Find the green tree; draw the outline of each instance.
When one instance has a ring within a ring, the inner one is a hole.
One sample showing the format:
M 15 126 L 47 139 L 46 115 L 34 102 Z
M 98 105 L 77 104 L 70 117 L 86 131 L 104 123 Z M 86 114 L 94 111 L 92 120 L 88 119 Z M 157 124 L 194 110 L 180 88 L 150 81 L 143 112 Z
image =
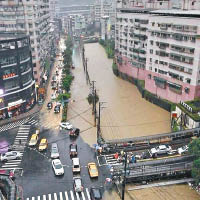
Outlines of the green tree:
M 189 145 L 189 153 L 195 156 L 195 159 L 193 163 L 192 172 L 192 176 L 195 180 L 195 181 L 197 185 L 200 181 L 200 138 L 196 138 L 198 139 L 193 139 L 191 143 Z
M 67 76 L 63 78 L 62 80 L 62 84 L 63 90 L 64 88 L 67 92 L 71 89 L 70 88 L 73 78 L 73 76 L 69 75 L 65 75 Z
M 70 98 L 71 96 L 71 94 L 69 93 L 65 93 L 63 94 L 59 94 L 57 98 L 57 101 L 61 102 L 62 100 L 66 100 Z

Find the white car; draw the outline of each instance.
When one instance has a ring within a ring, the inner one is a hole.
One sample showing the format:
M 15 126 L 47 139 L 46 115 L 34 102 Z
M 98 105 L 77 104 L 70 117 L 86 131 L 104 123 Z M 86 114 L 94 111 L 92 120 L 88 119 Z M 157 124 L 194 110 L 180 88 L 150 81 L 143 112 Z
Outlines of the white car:
M 60 125 L 60 130 L 65 129 L 69 130 L 73 128 L 72 124 L 71 124 L 68 122 L 61 122 Z
M 188 145 L 185 145 L 185 146 L 178 148 L 178 152 L 180 155 L 186 153 L 188 150 Z
M 167 145 L 159 145 L 158 147 L 154 148 L 153 147 L 150 151 L 151 156 L 155 156 L 156 155 L 170 153 L 172 150 L 171 146 Z
M 74 177 L 74 191 L 77 192 L 82 192 L 83 191 L 82 180 L 80 177 Z
M 19 152 L 15 151 L 11 151 L 6 153 L 1 154 L 1 160 L 2 162 L 5 161 L 17 159 L 20 159 L 21 158 L 23 154 Z
M 51 100 L 55 100 L 56 98 L 56 94 L 54 92 L 51 96 Z
M 58 175 L 63 175 L 64 173 L 64 169 L 62 164 L 60 160 L 59 159 L 55 159 L 53 160 L 52 161 L 52 166 L 54 170 L 55 175 L 60 176 Z

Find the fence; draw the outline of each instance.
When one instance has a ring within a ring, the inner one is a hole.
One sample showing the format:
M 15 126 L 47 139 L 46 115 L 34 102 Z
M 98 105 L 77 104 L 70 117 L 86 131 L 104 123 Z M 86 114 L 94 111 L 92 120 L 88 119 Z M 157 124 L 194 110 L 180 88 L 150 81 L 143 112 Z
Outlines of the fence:
M 169 112 L 171 111 L 171 104 L 160 98 L 149 92 L 142 87 L 138 79 L 136 79 L 127 75 L 127 74 L 120 72 L 116 69 L 113 69 L 114 74 L 117 76 L 121 77 L 121 78 L 130 82 L 134 84 L 137 88 L 142 96 L 142 98 L 144 98 L 148 101 L 164 109 Z

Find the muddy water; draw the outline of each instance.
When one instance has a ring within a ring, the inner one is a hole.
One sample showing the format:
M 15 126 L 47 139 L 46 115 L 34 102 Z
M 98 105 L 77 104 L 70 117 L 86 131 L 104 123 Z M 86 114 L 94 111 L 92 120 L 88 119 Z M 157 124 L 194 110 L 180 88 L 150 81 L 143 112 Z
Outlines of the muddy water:
M 152 104 L 141 98 L 141 96 L 137 89 L 134 85 L 119 78 L 114 76 L 112 70 L 112 60 L 106 57 L 104 49 L 97 43 L 91 44 L 85 44 L 86 54 L 87 59 L 88 57 L 88 68 L 91 80 L 96 80 L 96 85 L 100 99 L 100 101 L 105 101 L 105 107 L 102 111 L 102 126 L 103 136 L 108 139 L 120 138 L 124 138 L 136 136 L 142 136 L 166 132 L 170 132 L 170 127 L 169 114 L 168 112 Z
M 119 78 L 113 75 L 112 68 L 112 60 L 107 58 L 104 49 L 97 43 L 85 44 L 85 53 L 88 60 L 88 69 L 90 77 L 90 80 L 96 80 L 95 84 L 101 101 L 106 102 L 103 106 L 101 117 L 101 127 L 104 139 L 109 139 L 124 138 L 138 136 L 142 136 L 161 133 L 170 131 L 170 120 L 168 112 L 141 98 L 141 96 L 137 89 L 134 85 Z M 89 142 L 96 142 L 96 129 L 92 127 L 94 123 L 91 113 L 91 108 L 86 99 L 91 88 L 86 84 L 86 80 L 80 56 L 80 52 L 78 46 L 75 46 L 73 53 L 73 61 L 75 65 L 75 69 L 73 71 L 75 78 L 71 87 L 72 99 L 76 101 L 69 104 L 68 119 L 77 126 L 84 130 L 89 129 L 83 133 L 88 141 Z M 88 134 L 94 136 L 88 138 Z

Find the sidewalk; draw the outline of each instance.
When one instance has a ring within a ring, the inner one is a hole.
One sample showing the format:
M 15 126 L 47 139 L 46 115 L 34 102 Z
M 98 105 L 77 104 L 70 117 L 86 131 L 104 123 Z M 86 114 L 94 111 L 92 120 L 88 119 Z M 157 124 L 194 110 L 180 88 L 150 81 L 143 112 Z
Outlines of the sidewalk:
M 19 115 L 20 116 L 14 117 L 0 121 L 0 126 L 1 126 L 14 122 L 18 121 L 34 114 L 40 111 L 41 107 L 41 105 L 40 107 L 37 103 L 34 107 L 34 108 L 27 112 Z

